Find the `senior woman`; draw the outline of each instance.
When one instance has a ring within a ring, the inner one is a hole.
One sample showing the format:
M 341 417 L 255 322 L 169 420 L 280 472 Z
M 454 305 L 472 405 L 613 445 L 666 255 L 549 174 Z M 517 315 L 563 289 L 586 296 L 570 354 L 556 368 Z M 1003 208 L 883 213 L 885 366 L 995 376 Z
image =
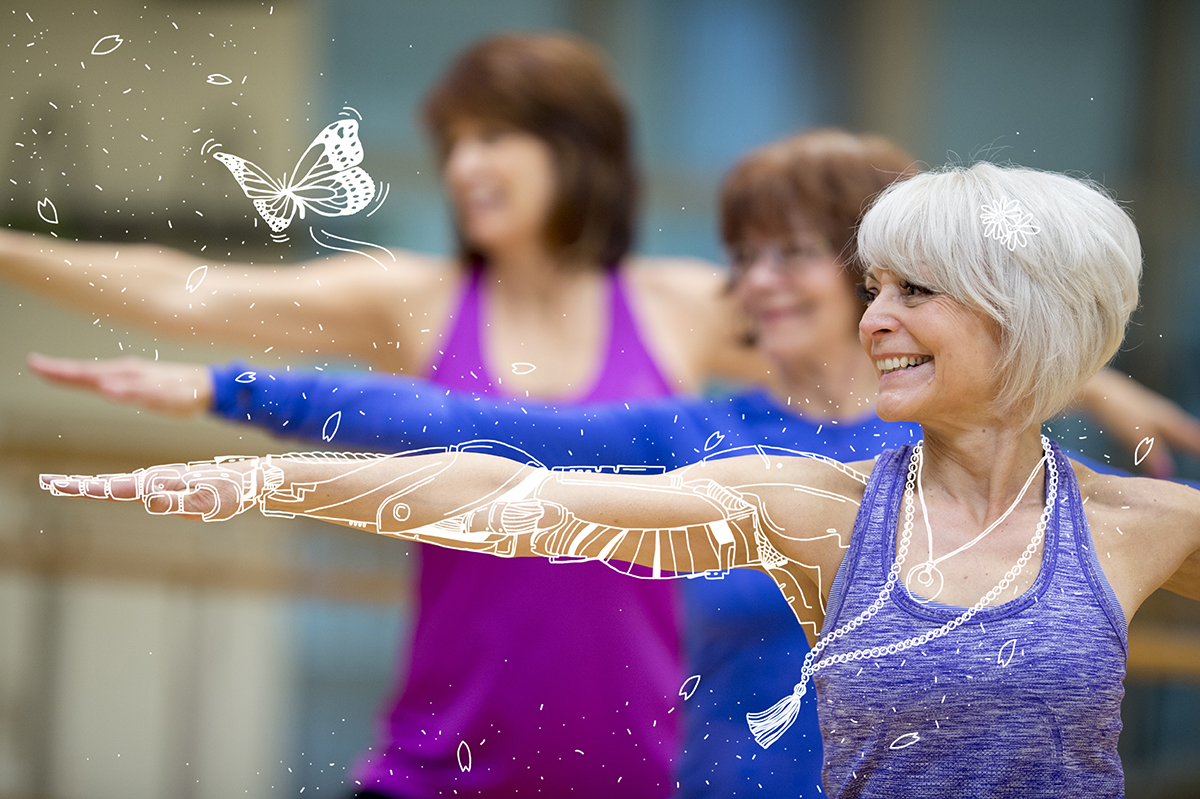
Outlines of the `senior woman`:
M 1136 231 L 1125 213 L 1100 190 L 1067 176 L 982 164 L 917 177 L 889 188 L 863 219 L 858 240 L 868 307 L 859 326 L 861 342 L 879 372 L 878 412 L 884 420 L 919 422 L 925 440 L 849 466 L 816 457 L 781 457 L 765 450 L 751 457 L 708 461 L 660 476 L 551 473 L 476 454 L 450 452 L 413 457 L 297 455 L 158 467 L 128 475 L 42 478 L 54 493 L 144 502 L 150 511 L 221 520 L 256 505 L 269 514 L 311 516 L 383 533 L 493 554 L 603 560 L 621 571 L 639 563 L 657 577 L 752 566 L 773 576 L 799 616 L 822 621 L 820 640 L 797 669 L 795 694 L 750 719 L 758 739 L 768 745 L 784 732 L 811 677 L 815 684 L 825 753 L 824 786 L 831 796 L 933 795 L 1118 796 L 1124 791 L 1117 744 L 1127 623 L 1145 597 L 1160 585 L 1194 598 L 1200 594 L 1200 495 L 1175 483 L 1101 475 L 1067 458 L 1040 434 L 1040 422 L 1059 411 L 1116 350 L 1136 300 L 1141 257 Z

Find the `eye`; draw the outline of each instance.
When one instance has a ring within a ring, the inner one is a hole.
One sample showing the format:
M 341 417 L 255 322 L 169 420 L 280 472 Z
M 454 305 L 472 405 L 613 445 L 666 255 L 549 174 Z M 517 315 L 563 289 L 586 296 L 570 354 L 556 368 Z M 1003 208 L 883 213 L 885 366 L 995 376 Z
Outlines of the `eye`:
M 783 259 L 790 262 L 815 260 L 825 255 L 826 248 L 819 243 L 812 242 L 800 243 L 793 242 L 787 244 L 780 249 L 780 254 Z
M 498 125 L 489 125 L 481 129 L 479 133 L 479 137 L 482 142 L 490 144 L 498 141 L 505 137 L 510 131 L 505 128 Z
M 901 292 L 907 296 L 931 296 L 937 293 L 933 290 L 923 287 L 905 280 L 900 280 L 899 285 Z
M 741 278 L 750 269 L 757 257 L 757 251 L 747 247 L 734 247 L 729 252 L 728 258 L 731 270 L 734 274 L 735 281 Z
M 855 292 L 858 298 L 865 304 L 870 305 L 878 292 L 874 289 L 869 288 L 863 283 L 858 283 L 855 287 Z

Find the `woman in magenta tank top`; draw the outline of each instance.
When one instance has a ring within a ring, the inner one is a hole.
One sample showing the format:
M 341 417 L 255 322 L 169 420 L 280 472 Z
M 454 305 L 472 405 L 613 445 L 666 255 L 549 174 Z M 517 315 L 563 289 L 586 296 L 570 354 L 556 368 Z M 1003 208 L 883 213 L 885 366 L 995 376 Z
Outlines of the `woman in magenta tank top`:
M 486 40 L 463 54 L 426 99 L 425 119 L 439 146 L 458 225 L 462 264 L 458 279 L 430 283 L 429 305 L 445 311 L 425 314 L 411 351 L 431 379 L 448 387 L 481 393 L 586 401 L 651 398 L 696 388 L 705 374 L 755 375 L 756 359 L 739 360 L 728 309 L 723 308 L 717 270 L 695 264 L 627 261 L 636 186 L 623 105 L 594 53 L 578 41 L 557 37 L 513 37 Z M 678 599 L 673 586 L 655 581 L 631 581 L 594 562 L 563 568 L 537 560 L 498 560 L 436 547 L 421 547 L 414 628 L 406 662 L 399 662 L 392 707 L 381 719 L 379 743 L 361 760 L 353 775 L 363 790 L 388 797 L 509 796 L 523 792 L 596 797 L 665 797 L 673 792 L 682 731 L 677 695 L 684 679 Z M 465 742 L 471 753 L 472 769 L 463 770 L 460 749 Z M 642 319 L 654 321 L 644 342 Z

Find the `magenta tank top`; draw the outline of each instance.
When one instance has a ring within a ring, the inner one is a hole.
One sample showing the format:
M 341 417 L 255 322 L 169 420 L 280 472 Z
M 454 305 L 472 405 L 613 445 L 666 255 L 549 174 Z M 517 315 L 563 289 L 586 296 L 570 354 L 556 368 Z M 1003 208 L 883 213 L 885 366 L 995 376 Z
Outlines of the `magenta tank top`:
M 684 678 L 677 596 L 670 582 L 629 578 L 599 563 L 555 564 L 536 558 L 507 559 L 422 545 L 417 609 L 408 658 L 398 664 L 393 704 L 382 719 L 378 745 L 357 765 L 355 789 L 414 799 L 439 796 L 506 797 L 529 795 L 589 797 L 667 797 L 674 791 L 674 765 L 682 742 L 678 693 Z M 604 365 L 585 401 L 659 397 L 671 390 L 640 339 L 617 271 L 610 278 L 610 327 Z M 441 385 L 482 394 L 499 394 L 482 359 L 480 270 L 472 271 L 429 377 Z

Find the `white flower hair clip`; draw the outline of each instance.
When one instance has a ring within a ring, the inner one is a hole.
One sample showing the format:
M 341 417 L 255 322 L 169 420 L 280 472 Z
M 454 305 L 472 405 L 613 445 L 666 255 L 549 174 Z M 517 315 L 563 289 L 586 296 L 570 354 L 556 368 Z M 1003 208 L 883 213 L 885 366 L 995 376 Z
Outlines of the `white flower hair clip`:
M 1018 202 L 1002 196 L 999 201 L 993 205 L 981 205 L 980 219 L 984 225 L 984 236 L 999 241 L 1011 251 L 1015 250 L 1017 246 L 1025 246 L 1028 242 L 1028 237 L 1040 232 L 1041 228 L 1033 224 L 1032 214 L 1024 213 Z

